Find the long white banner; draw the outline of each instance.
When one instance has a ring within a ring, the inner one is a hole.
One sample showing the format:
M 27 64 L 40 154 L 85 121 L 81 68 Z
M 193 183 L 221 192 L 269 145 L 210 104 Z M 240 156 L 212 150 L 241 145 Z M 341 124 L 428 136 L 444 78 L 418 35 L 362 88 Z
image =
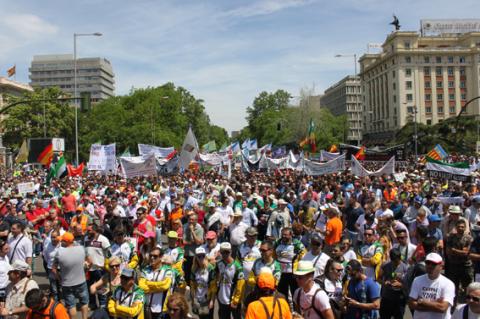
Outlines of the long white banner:
M 157 175 L 155 154 L 154 153 L 145 156 L 131 157 L 121 157 L 120 162 L 123 174 L 127 178 L 131 178 L 141 176 L 146 176 Z
M 370 171 L 364 168 L 358 160 L 353 156 L 352 155 L 351 169 L 351 173 L 356 176 L 360 177 L 373 176 L 378 176 L 394 174 L 395 172 L 395 156 L 392 156 L 390 159 L 383 167 L 376 171 Z
M 289 156 L 285 157 L 276 159 L 264 156 L 262 156 L 260 160 L 259 167 L 261 169 L 286 169 L 288 168 L 289 160 Z
M 334 159 L 329 161 L 326 163 L 319 163 L 308 160 L 304 160 L 304 170 L 305 174 L 313 176 L 318 176 L 322 175 L 335 173 L 340 171 L 345 170 L 345 154 L 344 154 Z
M 153 153 L 157 157 L 165 158 L 166 157 L 174 151 L 174 147 L 168 147 L 164 148 L 152 145 L 142 144 L 138 144 L 139 156 L 151 154 Z
M 341 155 L 339 154 L 341 153 L 334 153 L 328 152 L 324 150 L 321 150 L 320 153 L 320 161 L 329 161 L 334 159 Z
M 116 145 L 114 142 L 113 144 L 105 145 L 95 144 L 91 145 L 89 161 L 87 165 L 88 170 L 93 171 L 116 171 Z

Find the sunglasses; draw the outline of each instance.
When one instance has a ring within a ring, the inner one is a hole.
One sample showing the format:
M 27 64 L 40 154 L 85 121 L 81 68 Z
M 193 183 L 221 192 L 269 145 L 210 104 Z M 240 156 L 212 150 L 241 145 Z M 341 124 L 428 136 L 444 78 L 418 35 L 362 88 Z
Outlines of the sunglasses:
M 471 295 L 467 295 L 466 298 L 468 300 L 470 300 L 474 302 L 480 302 L 480 297 L 476 297 Z
M 316 242 L 311 242 L 311 246 L 320 246 L 321 244 L 322 243 Z
M 113 264 L 109 266 L 112 268 L 119 268 L 120 266 L 120 264 L 114 264 L 113 266 Z
M 150 258 L 152 258 L 156 259 L 160 257 L 160 255 L 150 255 Z
M 435 263 L 431 261 L 425 261 L 426 266 L 427 265 L 434 266 L 440 265 L 440 263 Z
M 332 271 L 339 272 L 341 272 L 345 269 L 341 268 L 332 268 Z
M 270 249 L 260 249 L 258 250 L 262 253 L 270 251 Z
M 203 259 L 207 256 L 203 255 L 197 255 L 197 258 L 199 259 Z
M 365 233 L 364 235 L 367 237 L 373 236 L 373 234 L 371 233 Z

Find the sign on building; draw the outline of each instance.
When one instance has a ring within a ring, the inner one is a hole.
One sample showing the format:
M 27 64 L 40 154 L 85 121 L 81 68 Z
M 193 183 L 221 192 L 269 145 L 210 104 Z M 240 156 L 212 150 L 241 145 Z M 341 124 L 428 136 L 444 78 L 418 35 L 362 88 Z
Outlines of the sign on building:
M 422 36 L 430 36 L 446 34 L 459 34 L 473 32 L 480 32 L 480 20 L 478 19 L 422 19 L 420 23 L 421 25 L 421 32 Z
M 65 142 L 63 138 L 52 138 L 53 151 L 56 152 L 64 152 L 65 150 Z

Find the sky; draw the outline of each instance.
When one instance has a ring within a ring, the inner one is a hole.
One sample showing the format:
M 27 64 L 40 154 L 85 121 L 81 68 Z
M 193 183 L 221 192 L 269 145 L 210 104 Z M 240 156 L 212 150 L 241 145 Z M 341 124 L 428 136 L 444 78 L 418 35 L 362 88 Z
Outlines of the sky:
M 0 76 L 5 76 L 7 69 L 16 63 L 17 81 L 28 82 L 28 69 L 34 55 L 73 53 L 73 33 L 101 32 L 103 37 L 82 37 L 77 40 L 77 57 L 106 57 L 114 68 L 117 95 L 127 94 L 133 88 L 155 87 L 170 82 L 187 89 L 197 98 L 202 100 L 213 124 L 224 127 L 227 131 L 238 130 L 246 125 L 246 109 L 261 91 L 273 92 L 279 89 L 287 90 L 293 96 L 298 96 L 301 88 L 308 88 L 318 94 L 347 75 L 354 72 L 354 57 L 335 58 L 336 54 L 360 56 L 367 52 L 367 43 L 382 43 L 393 28 L 390 24 L 394 12 L 399 19 L 403 30 L 418 31 L 421 19 L 480 18 L 471 15 L 480 9 L 478 0 L 447 1 L 443 0 L 240 0 L 82 0 L 78 1 L 60 0 L 0 0 Z

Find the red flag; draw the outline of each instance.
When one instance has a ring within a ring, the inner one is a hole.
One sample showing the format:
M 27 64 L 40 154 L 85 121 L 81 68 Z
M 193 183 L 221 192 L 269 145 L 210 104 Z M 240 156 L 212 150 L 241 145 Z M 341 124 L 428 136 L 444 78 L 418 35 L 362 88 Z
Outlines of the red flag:
M 14 65 L 14 66 L 8 69 L 7 72 L 8 77 L 11 77 L 16 74 L 16 65 Z
M 69 164 L 67 164 L 68 177 L 69 176 L 82 176 L 84 167 L 84 163 L 82 163 L 77 167 L 75 169 L 75 167 Z
M 362 146 L 356 154 L 354 155 L 357 160 L 365 160 L 366 155 L 365 150 L 365 146 Z
M 177 153 L 178 152 L 174 149 L 171 153 L 169 153 L 165 159 L 168 161 L 172 159 Z

